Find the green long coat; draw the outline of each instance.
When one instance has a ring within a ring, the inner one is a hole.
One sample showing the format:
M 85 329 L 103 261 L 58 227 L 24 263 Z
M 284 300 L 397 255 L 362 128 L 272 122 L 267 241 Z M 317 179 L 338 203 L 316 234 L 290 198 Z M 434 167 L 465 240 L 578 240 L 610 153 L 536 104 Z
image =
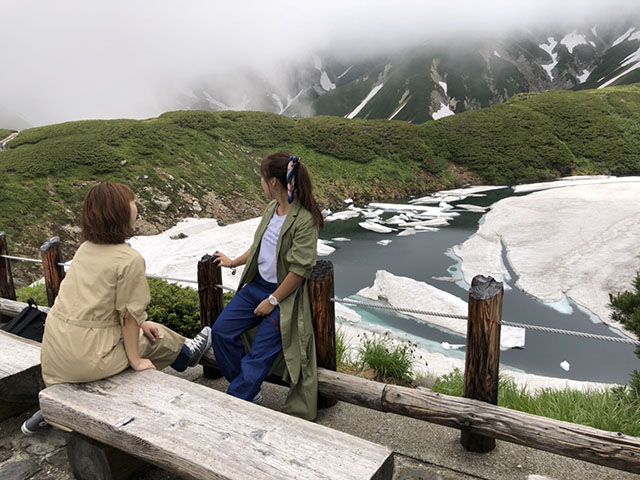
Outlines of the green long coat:
M 289 272 L 296 273 L 305 279 L 301 286 L 280 303 L 280 325 L 285 365 L 282 378 L 291 385 L 285 404 L 286 413 L 310 420 L 315 419 L 317 412 L 317 366 L 314 333 L 312 325 L 308 283 L 308 279 L 316 263 L 317 250 L 318 228 L 314 226 L 312 215 L 295 198 L 283 224 L 276 247 L 277 263 L 277 284 L 281 284 Z M 253 279 L 258 272 L 258 259 L 261 240 L 277 205 L 275 200 L 270 202 L 255 233 L 250 253 L 239 284 L 239 288 Z M 277 371 L 277 360 L 272 371 Z

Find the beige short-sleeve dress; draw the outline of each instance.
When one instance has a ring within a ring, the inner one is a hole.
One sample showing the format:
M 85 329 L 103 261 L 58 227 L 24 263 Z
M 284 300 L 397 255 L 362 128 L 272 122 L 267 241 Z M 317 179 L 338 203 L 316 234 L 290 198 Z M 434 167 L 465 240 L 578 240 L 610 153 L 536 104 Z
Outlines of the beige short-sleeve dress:
M 150 294 L 145 275 L 145 263 L 141 254 L 126 244 L 104 245 L 85 241 L 78 249 L 62 283 L 54 305 L 47 317 L 41 351 L 42 376 L 47 386 L 64 382 L 74 383 L 94 381 L 119 373 L 129 366 L 122 336 L 122 326 L 126 311 L 141 325 L 148 318 L 145 310 L 150 300 Z M 159 340 L 153 345 L 141 331 L 140 342 L 141 357 L 150 359 L 158 369 L 165 368 L 175 360 L 185 341 L 184 337 L 161 325 L 155 324 L 159 331 Z

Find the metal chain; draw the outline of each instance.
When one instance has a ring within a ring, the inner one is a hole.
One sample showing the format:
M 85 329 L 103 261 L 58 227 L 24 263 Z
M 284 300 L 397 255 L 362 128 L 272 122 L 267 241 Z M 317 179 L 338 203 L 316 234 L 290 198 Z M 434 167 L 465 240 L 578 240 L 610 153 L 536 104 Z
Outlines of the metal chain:
M 23 257 L 12 256 L 8 255 L 0 255 L 0 257 L 9 259 L 34 263 L 42 263 L 42 260 Z M 63 262 L 57 264 L 60 266 L 69 266 L 71 263 L 71 261 L 67 262 Z
M 427 311 L 415 309 L 394 307 L 389 305 L 383 305 L 375 303 L 365 302 L 347 299 L 342 299 L 332 298 L 331 301 L 338 303 L 340 303 L 364 307 L 368 307 L 405 313 L 410 313 L 427 315 L 466 320 L 467 316 L 458 315 L 439 312 Z
M 534 325 L 511 322 L 502 320 L 501 325 L 527 329 L 528 330 L 567 335 L 585 338 L 609 341 L 624 344 L 640 345 L 640 342 L 629 338 L 607 336 L 575 331 L 566 330 Z M 397 307 L 368 302 L 345 299 L 331 298 L 332 302 L 368 308 L 373 308 L 404 313 L 409 313 L 448 318 L 467 320 L 467 316 L 457 315 L 439 312 Z M 194 284 L 199 282 L 188 279 L 154 275 L 145 275 L 150 278 Z M 0 255 L 0 257 L 15 260 L 37 263 L 42 263 L 41 260 L 5 255 Z M 216 283 L 215 287 L 231 292 L 236 293 L 235 289 Z M 62 266 L 68 266 L 70 262 L 66 263 L 58 263 Z
M 565 330 L 527 324 L 523 324 L 501 320 L 500 324 L 504 326 L 509 326 L 550 333 L 560 334 L 585 338 L 609 341 L 624 344 L 640 345 L 640 342 L 629 338 L 607 336 L 575 331 Z M 356 306 L 374 308 L 405 313 L 412 313 L 458 319 L 467 320 L 467 316 L 455 315 L 446 313 L 396 307 L 374 303 L 357 301 L 353 300 L 332 298 L 331 301 L 338 303 L 348 304 Z
M 530 330 L 559 334 L 602 340 L 625 344 L 640 345 L 640 342 L 630 338 L 616 337 L 601 335 L 575 331 L 559 329 L 541 326 L 511 322 L 502 320 L 500 325 L 524 328 Z

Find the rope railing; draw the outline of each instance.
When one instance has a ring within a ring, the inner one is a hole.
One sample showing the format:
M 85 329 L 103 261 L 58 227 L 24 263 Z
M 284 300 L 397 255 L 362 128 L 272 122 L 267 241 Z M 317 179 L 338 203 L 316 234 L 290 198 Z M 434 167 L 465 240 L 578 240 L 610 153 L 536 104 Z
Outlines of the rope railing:
M 504 326 L 509 326 L 534 331 L 580 337 L 583 338 L 607 341 L 623 344 L 640 345 L 640 341 L 629 338 L 608 336 L 576 331 L 519 323 L 502 320 L 499 323 Z M 348 299 L 341 299 L 333 297 L 330 301 L 337 303 L 365 308 L 371 308 L 402 313 L 417 314 L 422 315 L 456 319 L 467 320 L 467 316 L 434 311 L 392 306 L 378 303 L 361 301 Z M 199 284 L 196 280 L 175 277 L 147 274 L 146 277 L 151 278 L 193 284 Z M 0 255 L 1 258 L 36 263 L 42 263 L 42 260 L 6 255 Z M 219 283 L 214 286 L 225 291 L 236 293 L 237 290 Z M 68 266 L 71 262 L 57 264 L 63 266 Z

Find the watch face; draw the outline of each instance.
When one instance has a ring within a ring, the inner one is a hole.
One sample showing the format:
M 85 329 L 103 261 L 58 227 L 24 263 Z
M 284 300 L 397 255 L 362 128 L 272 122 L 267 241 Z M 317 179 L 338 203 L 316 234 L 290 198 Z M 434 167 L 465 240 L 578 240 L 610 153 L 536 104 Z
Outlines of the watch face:
M 276 298 L 272 295 L 269 296 L 269 301 L 271 305 L 276 306 L 278 305 L 278 302 Z

